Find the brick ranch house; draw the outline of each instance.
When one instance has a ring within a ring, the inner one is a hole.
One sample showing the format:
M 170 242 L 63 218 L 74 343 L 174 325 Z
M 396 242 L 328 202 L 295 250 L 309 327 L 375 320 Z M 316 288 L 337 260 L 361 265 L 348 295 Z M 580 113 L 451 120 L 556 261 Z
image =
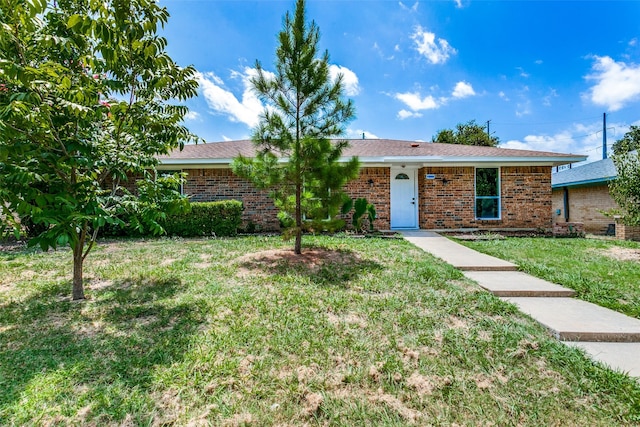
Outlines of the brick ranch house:
M 602 213 L 619 207 L 609 193 L 608 183 L 617 177 L 617 172 L 612 159 L 608 158 L 580 166 L 552 173 L 552 200 L 554 224 L 565 222 L 584 223 L 584 232 L 596 234 L 612 234 L 614 219 Z
M 610 157 L 581 166 L 552 173 L 552 205 L 554 226 L 571 223 L 582 223 L 585 232 L 600 235 L 615 235 L 618 239 L 640 241 L 640 227 L 628 226 L 603 213 L 620 207 L 610 195 L 609 183 L 617 178 L 617 171 L 614 163 Z
M 343 153 L 345 159 L 358 155 L 361 165 L 359 177 L 347 184 L 345 190 L 353 198 L 365 197 L 377 210 L 376 229 L 552 229 L 551 167 L 585 160 L 586 156 L 499 148 L 382 139 L 368 140 L 354 139 Z M 239 140 L 186 146 L 183 150 L 161 157 L 159 170 L 184 171 L 187 175 L 182 191 L 194 201 L 210 201 L 228 199 L 242 199 L 245 208 L 243 218 L 245 224 L 253 223 L 257 230 L 274 231 L 279 229 L 276 209 L 266 191 L 258 191 L 247 181 L 233 174 L 229 165 L 238 154 L 250 157 L 256 152 L 250 140 Z

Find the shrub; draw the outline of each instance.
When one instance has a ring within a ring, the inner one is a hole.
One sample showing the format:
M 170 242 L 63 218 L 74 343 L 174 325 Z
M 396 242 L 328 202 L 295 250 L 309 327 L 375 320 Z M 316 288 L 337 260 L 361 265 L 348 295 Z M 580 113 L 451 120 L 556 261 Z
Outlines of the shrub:
M 237 230 L 241 223 L 241 217 L 243 209 L 242 202 L 235 200 L 224 200 L 226 201 L 206 202 L 192 202 L 190 212 L 173 215 L 169 215 L 163 220 L 159 222 L 165 230 L 166 234 L 170 236 L 190 237 L 203 236 L 233 236 L 237 234 Z

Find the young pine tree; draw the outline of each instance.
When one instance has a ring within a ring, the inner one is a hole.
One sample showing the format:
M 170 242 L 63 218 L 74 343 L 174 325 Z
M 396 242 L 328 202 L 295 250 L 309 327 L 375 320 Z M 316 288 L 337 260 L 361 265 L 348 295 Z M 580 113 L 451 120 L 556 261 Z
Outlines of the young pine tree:
M 304 0 L 298 0 L 293 18 L 289 13 L 285 14 L 283 29 L 278 36 L 280 44 L 276 52 L 275 73 L 266 72 L 258 61 L 256 65 L 257 74 L 252 80 L 253 88 L 266 105 L 259 124 L 254 130 L 252 139 L 256 145 L 257 153 L 254 158 L 239 157 L 234 161 L 233 169 L 236 174 L 249 179 L 259 188 L 269 188 L 282 217 L 289 218 L 291 224 L 285 235 L 295 235 L 295 254 L 301 254 L 303 223 L 303 218 L 313 210 L 317 212 L 318 200 L 329 216 L 337 213 L 344 199 L 342 189 L 347 181 L 356 177 L 360 168 L 357 157 L 341 164 L 342 151 L 348 146 L 347 141 L 330 141 L 344 133 L 344 126 L 356 116 L 352 101 L 343 99 L 343 82 L 341 74 L 335 81 L 330 77 L 328 52 L 318 55 L 319 30 L 314 21 L 307 25 Z

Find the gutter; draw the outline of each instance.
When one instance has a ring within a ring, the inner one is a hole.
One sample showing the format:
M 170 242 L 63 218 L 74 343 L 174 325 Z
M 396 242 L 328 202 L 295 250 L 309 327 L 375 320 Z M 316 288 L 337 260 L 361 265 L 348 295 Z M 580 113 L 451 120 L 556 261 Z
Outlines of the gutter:
M 562 183 L 552 184 L 552 188 L 576 187 L 587 186 L 593 184 L 607 183 L 616 179 L 618 177 L 615 176 L 611 177 L 606 177 L 580 181 Z
M 462 157 L 452 156 L 448 157 L 436 156 L 392 156 L 358 157 L 363 166 L 371 164 L 397 164 L 401 163 L 410 164 L 419 164 L 423 166 L 430 165 L 451 165 L 463 163 L 485 164 L 490 163 L 501 164 L 522 164 L 522 163 L 554 166 L 583 161 L 586 160 L 587 156 L 576 156 L 567 157 L 490 157 L 474 156 Z M 160 165 L 173 166 L 187 166 L 228 165 L 234 160 L 231 158 L 159 158 Z M 351 157 L 343 157 L 338 161 L 345 162 L 351 159 Z M 288 158 L 282 158 L 278 161 L 283 163 L 288 161 Z

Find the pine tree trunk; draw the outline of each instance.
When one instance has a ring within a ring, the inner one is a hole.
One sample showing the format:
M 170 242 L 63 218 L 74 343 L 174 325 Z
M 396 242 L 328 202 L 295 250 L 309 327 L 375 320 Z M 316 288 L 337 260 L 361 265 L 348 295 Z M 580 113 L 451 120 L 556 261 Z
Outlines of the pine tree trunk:
M 73 250 L 73 294 L 72 296 L 73 300 L 81 300 L 85 299 L 83 283 L 83 250 L 84 244 L 77 244 Z
M 296 220 L 296 230 L 294 252 L 295 254 L 299 255 L 301 254 L 302 236 L 302 225 L 301 202 L 301 185 L 297 183 L 296 188 L 296 210 L 295 214 Z

